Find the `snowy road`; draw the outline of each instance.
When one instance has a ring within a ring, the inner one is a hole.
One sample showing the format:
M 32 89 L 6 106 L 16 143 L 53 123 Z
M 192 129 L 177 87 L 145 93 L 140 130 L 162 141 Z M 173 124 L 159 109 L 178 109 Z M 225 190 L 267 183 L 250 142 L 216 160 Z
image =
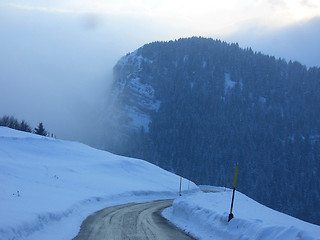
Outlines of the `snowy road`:
M 78 240 L 99 240 L 106 239 L 110 240 L 137 239 L 141 240 L 146 239 L 150 240 L 157 239 L 161 240 L 168 239 L 193 239 L 170 224 L 161 216 L 161 212 L 163 209 L 172 205 L 172 200 L 160 200 L 158 201 L 151 202 L 136 204 L 138 203 L 133 203 L 106 208 L 97 212 L 89 217 L 83 222 L 79 234 L 73 239 Z

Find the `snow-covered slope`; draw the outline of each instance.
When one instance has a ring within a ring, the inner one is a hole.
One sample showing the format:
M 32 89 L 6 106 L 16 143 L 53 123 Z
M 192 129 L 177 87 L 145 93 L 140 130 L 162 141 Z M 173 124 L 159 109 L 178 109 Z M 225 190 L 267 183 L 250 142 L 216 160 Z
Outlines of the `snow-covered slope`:
M 164 210 L 163 215 L 175 224 L 180 228 L 194 236 L 198 239 L 231 240 L 239 239 L 254 240 L 320 240 L 320 226 L 308 223 L 279 212 L 273 210 L 264 206 L 249 198 L 240 192 L 236 192 L 233 212 L 235 217 L 228 223 L 228 218 L 232 193 L 232 189 L 214 188 L 210 190 L 219 192 L 211 193 L 203 193 L 199 192 L 195 194 L 184 196 L 175 200 L 172 207 Z
M 108 206 L 129 202 L 138 202 L 178 196 L 180 177 L 142 160 L 133 159 L 115 155 L 107 152 L 94 149 L 82 144 L 43 137 L 6 128 L 0 126 L 0 214 L 0 239 L 70 239 L 75 236 L 83 219 L 93 212 Z M 184 179 L 182 187 L 186 190 L 197 189 L 196 185 Z
M 164 215 L 181 228 L 200 239 L 230 239 L 293 240 L 311 240 L 320 239 L 320 226 L 310 224 L 281 213 L 275 211 L 260 204 L 236 191 L 234 210 L 235 217 L 231 222 L 227 222 L 232 192 L 228 189 L 218 188 L 210 188 L 217 193 L 200 193 L 196 185 L 183 178 L 182 188 L 184 192 L 182 197 L 178 197 L 179 181 L 180 177 L 144 161 L 115 155 L 107 152 L 94 149 L 80 143 L 64 141 L 39 136 L 6 128 L 0 127 L 0 225 L 0 239 L 38 239 L 55 240 L 72 239 L 78 232 L 82 221 L 93 212 L 105 207 L 130 202 L 141 202 L 167 198 L 177 198 L 174 202 L 173 207 L 165 210 Z

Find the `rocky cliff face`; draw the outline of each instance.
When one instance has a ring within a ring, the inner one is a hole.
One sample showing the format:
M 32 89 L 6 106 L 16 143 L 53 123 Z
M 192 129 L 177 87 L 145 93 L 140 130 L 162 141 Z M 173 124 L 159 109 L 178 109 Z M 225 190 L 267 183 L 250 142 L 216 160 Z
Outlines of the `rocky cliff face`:
M 149 64 L 151 65 L 153 61 L 140 55 L 140 51 L 136 51 L 123 57 L 122 57 L 114 68 L 114 84 L 112 90 L 112 96 L 117 100 L 118 112 L 117 120 L 122 126 L 125 132 L 126 131 L 138 130 L 142 128 L 147 132 L 149 131 L 149 125 L 151 121 L 151 114 L 158 111 L 161 101 L 155 97 L 155 91 L 152 85 L 152 77 L 146 79 L 142 77 L 143 67 Z

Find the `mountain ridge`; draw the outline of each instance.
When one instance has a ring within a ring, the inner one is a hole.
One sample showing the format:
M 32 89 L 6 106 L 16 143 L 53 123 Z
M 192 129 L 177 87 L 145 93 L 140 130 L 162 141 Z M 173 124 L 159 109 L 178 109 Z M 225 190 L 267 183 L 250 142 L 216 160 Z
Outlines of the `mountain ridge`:
M 147 160 L 171 171 L 190 178 L 199 184 L 203 183 L 222 186 L 231 184 L 233 175 L 233 167 L 239 164 L 239 187 L 241 191 L 265 205 L 303 219 L 319 224 L 318 214 L 311 210 L 319 205 L 316 199 L 320 198 L 320 185 L 317 177 L 320 173 L 319 159 L 320 155 L 320 144 L 319 140 L 320 118 L 318 111 L 320 102 L 320 68 L 308 68 L 298 63 L 280 59 L 247 49 L 241 49 L 236 43 L 230 44 L 217 40 L 194 37 L 166 42 L 156 42 L 147 44 L 120 60 L 114 68 L 114 82 L 112 94 L 118 113 L 112 112 L 113 123 L 109 122 L 108 126 L 114 126 L 122 133 L 115 139 L 107 139 L 105 148 L 110 151 Z M 150 103 L 159 103 L 159 108 L 148 109 L 148 104 L 144 104 L 144 97 L 148 95 L 146 85 L 152 93 Z M 146 128 L 146 122 L 132 115 L 133 112 L 145 114 L 150 120 Z M 142 90 L 142 94 L 137 96 L 132 87 Z M 124 86 L 119 92 L 120 82 Z M 141 112 L 131 111 L 135 108 Z

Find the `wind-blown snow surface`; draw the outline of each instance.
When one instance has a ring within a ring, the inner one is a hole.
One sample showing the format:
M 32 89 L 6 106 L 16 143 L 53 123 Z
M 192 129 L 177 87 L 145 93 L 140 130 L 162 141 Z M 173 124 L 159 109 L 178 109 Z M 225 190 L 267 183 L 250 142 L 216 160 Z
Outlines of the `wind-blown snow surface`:
M 82 221 L 90 214 L 105 207 L 130 202 L 137 202 L 150 201 L 155 199 L 172 198 L 178 195 L 180 177 L 144 161 L 115 155 L 107 152 L 94 149 L 80 143 L 58 140 L 18 131 L 0 126 L 0 214 L 0 239 L 72 239 L 78 232 Z M 197 189 L 196 185 L 184 179 L 182 184 L 183 190 Z
M 213 188 L 214 193 L 203 193 L 199 192 L 191 195 L 183 196 L 181 198 L 174 200 L 172 207 L 164 210 L 162 215 L 180 228 L 189 233 L 198 239 L 210 239 L 217 240 L 224 239 L 233 240 L 237 239 L 256 240 L 311 240 L 320 239 L 320 226 L 315 225 L 308 223 L 271 209 L 260 204 L 239 192 L 235 192 L 235 200 L 233 212 L 235 217 L 228 223 L 228 218 L 230 207 L 232 194 L 232 190 L 221 188 Z

